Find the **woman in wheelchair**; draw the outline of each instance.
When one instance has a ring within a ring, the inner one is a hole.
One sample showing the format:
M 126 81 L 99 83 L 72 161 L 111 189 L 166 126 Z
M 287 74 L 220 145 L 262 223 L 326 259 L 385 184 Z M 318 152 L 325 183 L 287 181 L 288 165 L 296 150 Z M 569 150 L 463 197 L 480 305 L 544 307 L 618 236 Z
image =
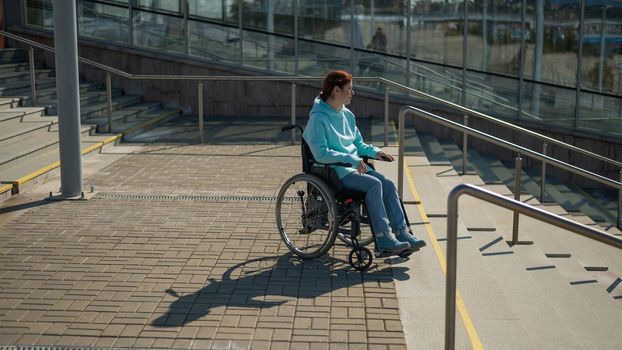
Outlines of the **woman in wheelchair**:
M 310 115 L 309 121 L 304 131 L 303 136 L 316 162 L 326 164 L 343 164 L 330 166 L 336 174 L 343 189 L 350 191 L 364 193 L 366 207 L 369 220 L 376 243 L 377 254 L 382 252 L 386 255 L 398 254 L 402 255 L 418 250 L 427 244 L 411 234 L 400 198 L 392 181 L 370 167 L 362 158 L 366 157 L 386 161 L 394 161 L 394 157 L 371 145 L 365 143 L 357 127 L 354 114 L 346 108 L 354 95 L 352 75 L 344 71 L 332 71 L 325 77 L 321 94 L 315 99 Z

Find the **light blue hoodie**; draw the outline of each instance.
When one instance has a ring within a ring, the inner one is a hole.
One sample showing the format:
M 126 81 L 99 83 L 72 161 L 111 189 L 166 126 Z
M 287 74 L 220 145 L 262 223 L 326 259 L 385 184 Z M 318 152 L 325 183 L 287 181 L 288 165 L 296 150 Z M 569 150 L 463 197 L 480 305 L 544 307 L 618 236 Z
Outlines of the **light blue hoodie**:
M 361 160 L 360 156 L 365 156 L 375 158 L 379 149 L 371 145 L 364 143 L 361 135 L 357 127 L 354 114 L 344 106 L 338 111 L 319 98 L 316 98 L 310 113 L 310 118 L 302 136 L 308 144 L 316 161 L 323 163 L 347 163 L 352 165 L 351 167 L 339 166 L 332 166 L 340 179 L 351 173 L 357 172 L 356 167 Z

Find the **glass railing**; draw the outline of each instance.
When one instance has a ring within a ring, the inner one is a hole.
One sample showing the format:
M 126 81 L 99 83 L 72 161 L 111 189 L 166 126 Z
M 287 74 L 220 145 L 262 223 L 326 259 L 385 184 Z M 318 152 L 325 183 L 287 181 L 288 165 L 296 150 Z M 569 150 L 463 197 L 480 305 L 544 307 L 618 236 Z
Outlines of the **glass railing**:
M 359 77 L 381 77 L 443 99 L 500 118 L 523 121 L 622 138 L 622 98 L 606 92 L 622 83 L 603 79 L 589 79 L 594 64 L 587 66 L 583 86 L 592 89 L 602 85 L 604 93 L 581 90 L 577 102 L 576 77 L 559 70 L 545 70 L 538 74 L 547 82 L 533 81 L 531 62 L 525 65 L 525 79 L 521 85 L 518 76 L 505 73 L 493 73 L 469 67 L 464 75 L 462 67 L 424 59 L 425 55 L 419 54 L 408 62 L 405 57 L 362 48 L 359 42 L 348 43 L 353 32 L 348 29 L 349 13 L 344 10 L 339 16 L 334 13 L 341 5 L 327 10 L 323 7 L 298 7 L 300 32 L 296 38 L 293 33 L 270 33 L 261 16 L 243 18 L 244 27 L 241 34 L 236 12 L 228 12 L 226 18 L 204 18 L 190 12 L 186 17 L 181 9 L 165 9 L 140 6 L 130 7 L 127 1 L 97 1 L 79 0 L 78 5 L 79 35 L 84 38 L 110 43 L 124 44 L 159 53 L 167 53 L 277 74 L 320 76 L 333 69 L 344 69 Z M 47 0 L 25 0 L 27 24 L 46 29 L 51 29 L 52 2 Z M 380 87 L 375 83 L 361 82 L 357 86 L 380 92 Z M 323 10 L 324 22 L 307 23 L 309 19 Z M 325 24 L 321 37 L 307 29 Z M 561 86 L 550 81 L 562 81 Z M 519 41 L 514 37 L 514 46 Z

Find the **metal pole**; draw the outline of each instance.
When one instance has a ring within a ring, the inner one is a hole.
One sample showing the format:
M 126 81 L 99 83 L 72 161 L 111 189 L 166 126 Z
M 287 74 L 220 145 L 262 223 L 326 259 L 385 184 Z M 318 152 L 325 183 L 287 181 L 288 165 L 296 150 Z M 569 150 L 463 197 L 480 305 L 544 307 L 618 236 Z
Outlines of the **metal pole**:
M 34 107 L 36 103 L 36 79 L 35 75 L 34 54 L 34 48 L 31 46 L 29 46 L 29 57 L 30 77 L 31 99 L 31 105 Z
M 291 87 L 291 124 L 294 125 L 296 124 L 296 84 L 292 82 Z M 296 128 L 291 129 L 291 140 L 292 144 L 295 144 L 296 138 L 295 136 Z
M 515 174 L 514 195 L 514 199 L 520 202 L 521 186 L 522 159 L 519 153 L 515 161 Z M 519 215 L 518 211 L 514 211 L 513 216 L 512 246 L 518 244 Z
M 406 47 L 406 78 L 405 83 L 407 87 L 412 87 L 411 82 L 411 54 L 412 56 L 411 47 L 411 0 L 407 0 L 406 6 L 406 42 L 407 40 Z M 410 98 L 410 93 L 406 93 L 407 98 Z
M 294 0 L 293 9 L 294 7 L 294 56 L 295 54 L 294 71 L 295 75 L 299 75 L 299 47 L 298 38 L 299 34 L 298 29 L 298 0 Z
M 468 134 L 465 132 L 463 132 L 463 139 L 462 160 L 462 175 L 464 175 L 468 172 L 466 171 L 467 165 L 467 161 L 468 141 Z M 464 126 L 468 126 L 468 115 L 464 114 Z
M 59 145 L 61 176 L 61 187 L 62 197 L 73 197 L 82 194 L 82 170 L 80 122 L 78 59 L 76 17 L 76 3 L 72 1 L 54 1 L 54 36 L 56 76 L 56 84 L 58 100 L 59 132 Z
M 524 73 L 525 51 L 525 35 L 526 27 L 525 23 L 526 11 L 526 0 L 522 0 L 521 21 L 521 43 L 520 52 L 519 75 L 519 79 L 518 104 L 518 114 L 517 116 L 518 120 L 522 120 L 523 105 L 524 83 Z
M 130 46 L 134 46 L 134 18 L 133 20 L 134 13 L 132 3 L 133 5 L 133 1 L 128 1 L 128 12 L 129 16 L 128 31 L 128 39 Z
M 385 85 L 384 107 L 384 146 L 387 147 L 388 145 L 388 139 L 389 117 L 389 88 Z
M 203 144 L 204 142 L 204 123 L 203 118 L 204 114 L 203 105 L 203 82 L 199 82 L 198 87 L 198 117 L 199 131 L 199 135 L 200 143 Z
M 599 92 L 602 92 L 603 86 L 603 75 L 605 56 L 606 48 L 605 44 L 606 30 L 606 16 L 607 6 L 603 6 L 602 11 L 601 29 L 600 38 L 600 46 L 599 67 L 598 84 Z
M 574 128 L 578 130 L 578 123 L 580 115 L 581 103 L 581 95 L 582 75 L 581 71 L 582 67 L 583 43 L 583 39 L 585 32 L 585 10 L 586 0 L 581 0 L 580 19 L 579 31 L 578 46 L 577 63 L 576 84 L 575 111 Z
M 185 56 L 189 56 L 189 45 L 190 37 L 188 19 L 189 11 L 188 0 L 184 0 L 180 2 L 181 8 L 183 12 L 183 16 L 184 36 L 184 52 Z
M 542 160 L 541 165 L 541 169 L 540 198 L 540 203 L 544 203 L 545 186 L 546 184 L 545 180 L 546 178 L 546 162 Z M 542 154 L 545 155 L 547 154 L 547 142 L 543 143 L 543 149 Z
M 398 125 L 399 129 L 398 131 L 399 135 L 398 152 L 398 193 L 401 198 L 403 198 L 403 183 L 404 161 L 404 140 L 405 118 L 405 113 L 400 112 L 398 119 Z
M 463 49 L 462 66 L 463 64 L 462 71 L 462 92 L 461 101 L 463 106 L 466 106 L 467 102 L 466 100 L 467 78 L 467 69 L 468 39 L 467 41 L 468 35 L 468 0 L 463 0 L 463 14 L 464 18 L 463 35 Z
M 106 74 L 106 87 L 107 109 L 108 128 L 107 132 L 112 134 L 112 96 L 111 89 L 112 91 L 111 82 L 111 75 L 108 71 Z
M 243 8 L 244 2 L 243 0 L 239 0 L 237 1 L 238 5 L 238 14 L 239 36 L 239 49 L 240 59 L 239 57 L 240 66 L 244 66 L 244 55 L 243 34 Z
M 448 196 L 447 217 L 447 231 L 446 284 L 445 315 L 445 350 L 453 350 L 455 347 L 455 331 L 456 305 L 457 263 L 457 229 L 458 207 L 458 199 L 460 195 L 457 191 L 457 187 L 453 189 Z

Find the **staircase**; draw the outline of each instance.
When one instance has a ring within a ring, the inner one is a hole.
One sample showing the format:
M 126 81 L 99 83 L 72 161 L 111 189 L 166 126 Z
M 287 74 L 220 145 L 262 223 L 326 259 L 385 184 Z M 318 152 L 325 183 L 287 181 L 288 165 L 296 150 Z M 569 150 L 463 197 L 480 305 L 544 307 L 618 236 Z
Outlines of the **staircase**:
M 622 338 L 617 329 L 622 319 L 622 253 L 617 249 L 530 218 L 520 215 L 519 245 L 511 245 L 513 212 L 464 195 L 459 201 L 458 246 L 458 288 L 483 348 L 523 349 L 532 348 L 561 349 L 602 349 L 619 347 Z M 513 198 L 514 174 L 513 164 L 502 163 L 495 157 L 469 149 L 467 175 L 462 175 L 462 151 L 453 140 L 439 140 L 434 134 L 416 131 L 411 127 L 406 129 L 406 163 L 418 193 L 418 199 L 410 192 L 406 177 L 404 200 L 418 200 L 424 215 L 411 206 L 406 206 L 416 234 L 430 242 L 430 249 L 424 249 L 415 260 L 410 280 L 396 281 L 400 307 L 407 343 L 416 344 L 422 348 L 443 348 L 443 342 L 438 336 L 438 329 L 444 329 L 444 316 L 434 312 L 444 303 L 444 273 L 431 261 L 444 259 L 446 245 L 447 193 L 460 183 L 470 183 Z M 539 175 L 531 169 L 523 169 L 521 188 L 521 201 L 618 236 L 622 234 L 609 220 L 609 214 L 601 209 L 616 207 L 610 203 L 595 204 L 597 200 L 578 187 L 547 178 L 546 204 L 539 203 Z M 456 348 L 470 348 L 468 335 L 458 314 L 456 329 Z M 433 247 L 437 240 L 439 253 Z
M 55 73 L 53 69 L 46 68 L 42 62 L 35 63 L 36 88 L 36 100 L 34 106 L 31 94 L 29 65 L 25 49 L 0 49 L 0 201 L 23 190 L 28 185 L 43 181 L 46 177 L 54 174 L 59 165 L 57 99 Z M 108 123 L 106 93 L 104 84 L 100 82 L 80 82 L 81 139 L 83 155 L 91 153 L 124 137 L 130 137 L 150 129 L 156 125 L 181 115 L 181 110 L 176 108 L 165 108 L 158 102 L 144 102 L 140 96 L 126 94 L 120 89 L 112 88 L 112 133 L 108 134 Z

